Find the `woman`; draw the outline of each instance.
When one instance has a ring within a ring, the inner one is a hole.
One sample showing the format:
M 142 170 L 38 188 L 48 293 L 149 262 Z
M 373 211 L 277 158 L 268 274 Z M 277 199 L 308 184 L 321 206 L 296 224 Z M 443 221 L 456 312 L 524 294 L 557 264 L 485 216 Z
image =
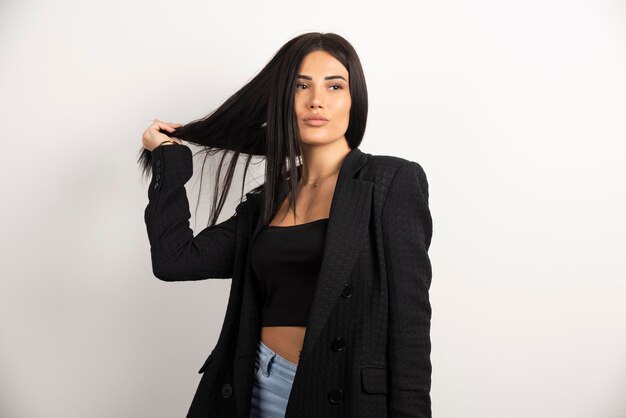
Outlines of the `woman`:
M 200 280 L 210 278 L 233 278 L 226 316 L 217 344 L 199 371 L 203 374 L 187 417 L 431 417 L 430 302 L 431 267 L 428 254 L 432 232 L 426 176 L 420 164 L 398 157 L 366 154 L 358 148 L 364 133 L 368 108 L 365 78 L 356 52 L 344 38 L 332 33 L 306 33 L 287 42 L 259 74 L 208 117 L 183 126 L 157 120 L 143 133 L 143 167 L 153 173 L 145 216 L 155 277 L 167 281 Z M 184 184 L 193 176 L 192 153 L 183 141 L 203 146 L 210 152 L 224 150 L 219 168 L 227 154 L 234 153 L 223 182 L 218 169 L 216 188 L 224 184 L 219 201 L 215 192 L 211 225 L 194 237 L 188 222 L 190 215 Z M 266 182 L 247 194 L 227 221 L 216 223 L 240 154 L 247 155 L 246 170 L 252 156 L 264 156 Z

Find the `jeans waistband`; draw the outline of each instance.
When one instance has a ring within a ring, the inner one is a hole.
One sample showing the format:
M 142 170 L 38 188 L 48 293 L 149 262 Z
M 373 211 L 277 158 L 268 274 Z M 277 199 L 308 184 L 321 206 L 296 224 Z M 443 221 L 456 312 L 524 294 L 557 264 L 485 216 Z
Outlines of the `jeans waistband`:
M 270 373 L 276 373 L 292 381 L 294 379 L 298 365 L 281 356 L 269 348 L 260 339 L 257 349 L 256 361 L 258 361 L 263 374 L 268 377 Z

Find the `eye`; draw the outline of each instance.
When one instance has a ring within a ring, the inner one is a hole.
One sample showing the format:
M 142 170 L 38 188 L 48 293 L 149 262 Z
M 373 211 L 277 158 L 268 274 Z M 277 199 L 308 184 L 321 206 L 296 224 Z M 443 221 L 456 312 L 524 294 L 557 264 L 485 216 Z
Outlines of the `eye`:
M 299 89 L 299 87 L 304 86 L 306 87 L 307 86 L 306 84 L 298 83 L 296 85 L 296 89 Z
M 345 88 L 340 84 L 335 84 L 330 87 L 338 87 L 337 89 L 333 89 L 336 90 Z

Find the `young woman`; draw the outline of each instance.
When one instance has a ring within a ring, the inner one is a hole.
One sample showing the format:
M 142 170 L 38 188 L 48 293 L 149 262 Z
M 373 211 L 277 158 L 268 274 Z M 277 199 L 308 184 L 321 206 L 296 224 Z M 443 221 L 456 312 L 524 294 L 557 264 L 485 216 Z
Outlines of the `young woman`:
M 360 61 L 352 46 L 341 36 L 330 33 L 306 33 L 287 42 L 258 75 L 206 118 L 183 125 L 156 120 L 143 134 L 141 163 L 152 175 L 145 214 L 154 275 L 161 280 L 174 281 L 233 278 L 226 315 L 217 344 L 198 373 L 203 373 L 187 417 L 431 417 L 430 304 L 431 265 L 428 254 L 432 233 L 427 178 L 420 164 L 400 157 L 367 154 L 358 149 L 365 130 L 368 106 L 366 84 Z M 227 154 L 232 155 L 224 181 L 218 169 L 215 187 L 223 184 L 219 201 L 215 192 L 210 225 L 194 237 L 189 225 L 189 207 L 184 185 L 193 175 L 192 152 L 183 141 L 204 147 L 204 153 L 223 151 L 220 169 Z M 229 219 L 216 224 L 240 154 L 247 156 L 244 174 L 253 155 L 265 158 L 265 182 L 245 195 Z

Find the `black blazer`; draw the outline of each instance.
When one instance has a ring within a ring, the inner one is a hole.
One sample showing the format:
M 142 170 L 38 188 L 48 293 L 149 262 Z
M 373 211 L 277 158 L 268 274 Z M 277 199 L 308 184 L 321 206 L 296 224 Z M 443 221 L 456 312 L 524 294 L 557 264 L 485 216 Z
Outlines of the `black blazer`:
M 431 417 L 430 302 L 431 265 L 428 254 L 432 233 L 432 221 L 428 204 L 428 185 L 426 176 L 420 164 L 398 157 L 368 154 L 355 147 L 343 160 L 332 199 L 323 258 L 302 350 L 286 411 L 287 418 L 370 417 Z M 257 346 L 261 331 L 259 291 L 249 255 L 252 243 L 263 226 L 259 192 L 249 192 L 229 219 L 203 230 L 194 237 L 189 225 L 190 211 L 184 185 L 193 175 L 191 149 L 182 144 L 157 147 L 152 153 L 153 176 L 148 191 L 149 202 L 145 214 L 154 276 L 165 281 L 186 281 L 213 278 L 233 278 L 225 319 L 216 345 L 200 369 L 201 379 L 186 417 L 249 417 Z

